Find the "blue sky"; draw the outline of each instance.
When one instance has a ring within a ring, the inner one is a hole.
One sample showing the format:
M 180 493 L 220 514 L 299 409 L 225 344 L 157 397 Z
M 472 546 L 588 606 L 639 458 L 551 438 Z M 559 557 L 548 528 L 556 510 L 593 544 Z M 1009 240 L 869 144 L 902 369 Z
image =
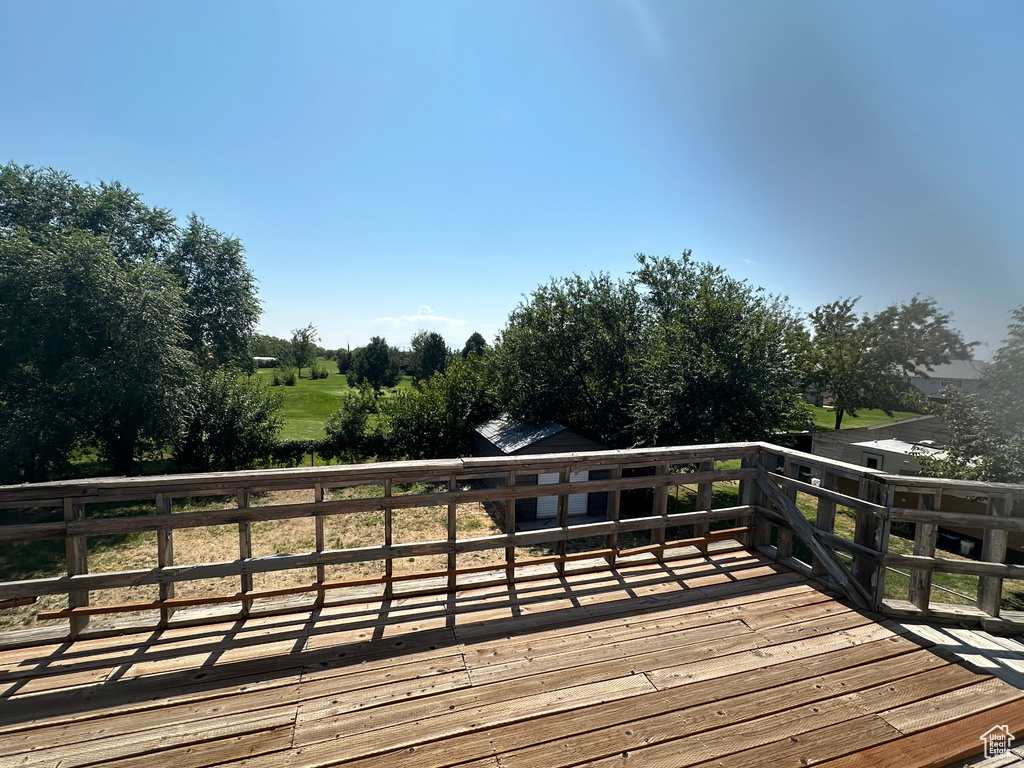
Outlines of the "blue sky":
M 0 57 L 5 82 L 0 123 L 0 160 L 59 168 L 84 181 L 119 180 L 183 218 L 195 210 L 212 226 L 241 238 L 260 285 L 264 332 L 282 336 L 312 321 L 326 346 L 360 345 L 376 334 L 402 346 L 419 327 L 439 330 L 454 347 L 478 330 L 491 340 L 521 297 L 553 276 L 602 271 L 625 277 L 638 253 L 677 255 L 686 249 L 807 309 L 837 298 L 860 295 L 866 311 L 918 295 L 934 297 L 968 338 L 990 343 L 977 354 L 985 359 L 999 346 L 1012 308 L 1024 303 L 1024 5 L 1017 3 L 886 2 L 882 3 L 601 1 L 348 3 L 340 2 L 5 2 L 0 7 L 6 31 Z

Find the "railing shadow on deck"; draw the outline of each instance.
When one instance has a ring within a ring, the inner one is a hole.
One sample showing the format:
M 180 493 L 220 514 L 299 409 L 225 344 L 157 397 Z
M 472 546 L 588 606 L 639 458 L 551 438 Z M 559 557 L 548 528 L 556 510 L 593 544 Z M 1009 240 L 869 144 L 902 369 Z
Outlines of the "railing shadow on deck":
M 694 552 L 666 563 L 652 559 L 623 565 L 623 572 L 580 573 L 533 582 L 515 583 L 416 600 L 382 598 L 375 602 L 273 616 L 263 619 L 238 619 L 235 623 L 153 631 L 93 641 L 67 641 L 33 655 L 28 648 L 16 665 L 0 672 L 0 727 L 100 708 L 128 707 L 161 699 L 172 689 L 196 694 L 222 690 L 225 695 L 289 684 L 304 670 L 339 669 L 379 662 L 400 666 L 407 655 L 456 647 L 485 638 L 521 637 L 561 626 L 583 627 L 619 612 L 635 616 L 670 606 L 692 606 L 695 610 L 719 596 L 756 593 L 770 596 L 775 588 L 745 583 L 745 572 L 762 573 L 766 562 L 736 548 L 726 548 L 712 560 Z M 97 680 L 24 695 L 23 686 L 30 682 L 37 685 L 49 677 L 82 675 L 110 670 Z M 173 669 L 135 674 L 133 667 L 179 660 Z M 572 605 L 532 614 L 531 607 L 568 599 Z M 717 584 L 690 587 L 684 581 L 720 578 Z M 644 596 L 640 590 L 679 586 L 666 593 Z M 251 657 L 224 661 L 225 654 L 244 655 L 247 650 L 257 651 Z M 324 647 L 307 647 L 318 640 L 329 641 Z M 777 582 L 779 590 L 795 582 L 791 580 Z M 487 618 L 475 623 L 474 615 L 487 613 Z M 773 565 L 782 577 L 789 571 Z M 598 598 L 597 608 L 587 602 L 590 598 Z M 401 628 L 399 634 L 388 634 L 389 628 Z M 494 612 L 508 612 L 498 619 Z

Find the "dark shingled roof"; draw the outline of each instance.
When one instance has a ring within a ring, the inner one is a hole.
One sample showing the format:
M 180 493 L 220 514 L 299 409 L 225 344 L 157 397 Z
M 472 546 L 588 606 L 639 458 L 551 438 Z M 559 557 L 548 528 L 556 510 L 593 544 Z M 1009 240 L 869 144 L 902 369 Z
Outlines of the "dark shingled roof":
M 506 414 L 492 420 L 475 427 L 475 431 L 506 454 L 511 454 L 526 447 L 551 437 L 567 429 L 567 428 L 552 421 L 542 425 L 523 424 L 512 421 Z

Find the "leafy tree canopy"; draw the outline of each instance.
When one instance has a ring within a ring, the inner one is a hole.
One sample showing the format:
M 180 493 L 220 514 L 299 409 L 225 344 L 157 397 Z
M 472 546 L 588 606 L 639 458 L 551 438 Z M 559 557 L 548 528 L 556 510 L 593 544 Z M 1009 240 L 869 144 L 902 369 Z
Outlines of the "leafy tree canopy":
M 353 355 L 352 371 L 355 383 L 369 382 L 375 392 L 380 392 L 382 388 L 395 386 L 401 374 L 401 364 L 397 349 L 388 345 L 386 339 L 375 335 L 367 346 L 354 350 Z
M 309 323 L 306 327 L 293 330 L 291 340 L 292 358 L 301 375 L 302 368 L 310 366 L 315 362 L 317 354 L 316 342 L 319 341 L 317 328 Z
M 238 377 L 234 372 L 222 369 L 215 371 L 204 370 L 192 379 L 188 391 L 188 403 L 185 409 L 184 426 L 175 443 L 173 457 L 176 464 L 200 471 L 227 471 L 265 464 L 279 440 L 283 422 L 280 412 L 282 403 L 280 395 L 274 393 L 257 378 Z
M 151 260 L 163 262 L 178 244 L 179 232 L 170 210 L 144 205 L 139 194 L 117 183 L 101 183 L 97 186 L 79 184 L 67 174 L 51 169 L 41 169 L 10 163 L 0 167 L 0 229 L 10 232 L 19 227 L 36 242 L 45 243 L 50 236 L 69 230 L 80 230 L 106 240 L 114 257 L 120 262 L 136 264 Z
M 240 243 L 209 228 L 195 215 L 182 231 L 168 210 L 146 205 L 138 194 L 118 183 L 80 184 L 65 173 L 10 164 L 0 167 L 0 433 L 6 437 L 0 449 L 0 475 L 6 480 L 40 480 L 67 471 L 69 455 L 78 448 L 95 445 L 113 463 L 115 473 L 131 474 L 139 453 L 173 443 L 182 427 L 190 377 L 196 368 L 229 363 L 251 366 L 248 343 L 259 312 L 252 276 L 245 267 Z
M 489 393 L 488 369 L 480 358 L 455 358 L 444 372 L 437 372 L 428 379 L 420 381 L 414 389 L 400 391 L 379 402 L 380 414 L 376 429 L 377 454 L 386 459 L 417 459 L 466 456 L 472 453 L 472 430 L 475 425 L 492 417 L 496 411 Z
M 960 333 L 949 326 L 950 316 L 940 311 L 933 299 L 919 299 L 915 297 L 905 304 L 893 305 L 873 315 L 857 315 L 854 308 L 858 299 L 842 299 L 819 307 L 809 314 L 813 336 L 806 340 L 803 359 L 808 387 L 830 394 L 835 404 L 835 428 L 839 430 L 844 414 L 857 415 L 857 409 L 876 408 L 889 413 L 901 407 L 913 407 L 918 396 L 907 380 L 910 375 L 926 375 L 936 365 L 969 358 L 972 344 L 965 343 Z
M 420 330 L 411 338 L 411 353 L 409 359 L 409 364 L 413 377 L 418 380 L 427 379 L 434 373 L 444 371 L 450 354 L 444 339 L 439 333 Z
M 617 447 L 770 437 L 774 431 L 798 424 L 807 412 L 796 401 L 793 340 L 799 325 L 783 299 L 766 295 L 728 276 L 721 268 L 693 261 L 688 251 L 679 259 L 638 256 L 639 268 L 628 280 L 615 281 L 605 274 L 556 280 L 538 289 L 512 313 L 495 349 L 495 376 L 499 402 L 514 418 L 534 422 L 553 420 Z
M 644 314 L 641 298 L 633 281 L 616 281 L 604 273 L 586 278 L 578 276 L 556 280 L 540 287 L 513 311 L 497 343 L 493 364 L 498 400 L 511 415 L 523 421 L 540 423 L 551 420 L 595 436 L 615 447 L 628 446 L 635 440 L 631 405 L 640 351 L 644 341 Z
M 1024 483 L 1024 306 L 1013 310 L 1006 340 L 995 356 L 992 367 L 983 375 L 978 393 L 955 390 L 947 392 L 951 399 L 939 410 L 953 433 L 946 447 L 946 455 L 938 459 L 919 457 L 927 472 L 939 476 L 1001 482 Z
M 378 411 L 377 399 L 370 383 L 364 381 L 359 387 L 349 391 L 341 400 L 338 410 L 329 416 L 325 425 L 326 436 L 319 446 L 320 453 L 347 463 L 355 463 L 378 453 L 370 420 Z
M 635 440 L 642 444 L 680 444 L 771 438 L 775 432 L 804 426 L 807 416 L 796 387 L 796 349 L 800 326 L 797 317 L 783 297 L 773 296 L 729 276 L 722 267 L 695 261 L 688 250 L 678 259 L 638 256 L 640 267 L 634 276 L 646 308 L 645 338 L 635 372 L 631 413 L 635 421 Z
M 206 224 L 200 217 L 192 213 L 176 247 L 168 254 L 167 263 L 183 289 L 186 308 L 186 327 L 190 347 L 200 362 L 209 366 L 231 364 L 248 368 L 252 366 L 249 345 L 261 312 L 256 296 L 255 279 L 245 264 L 242 245 L 238 239 L 225 236 Z
M 254 334 L 250 341 L 250 353 L 254 356 L 276 358 L 278 366 L 285 367 L 294 364 L 294 359 L 290 340 L 263 334 Z
M 0 432 L 6 436 L 0 458 L 6 478 L 40 479 L 66 469 L 68 455 L 76 446 L 95 443 L 113 460 L 116 472 L 128 474 L 141 447 L 161 445 L 175 434 L 184 397 L 183 385 L 194 363 L 187 350 L 182 320 L 184 312 L 180 291 L 171 274 L 154 263 L 129 265 L 113 255 L 105 239 L 77 230 L 50 234 L 44 247 L 22 233 L 0 238 L 0 414 Z
M 462 356 L 467 357 L 471 355 L 481 356 L 485 353 L 487 346 L 485 339 L 479 332 L 474 332 L 467 340 L 462 351 Z

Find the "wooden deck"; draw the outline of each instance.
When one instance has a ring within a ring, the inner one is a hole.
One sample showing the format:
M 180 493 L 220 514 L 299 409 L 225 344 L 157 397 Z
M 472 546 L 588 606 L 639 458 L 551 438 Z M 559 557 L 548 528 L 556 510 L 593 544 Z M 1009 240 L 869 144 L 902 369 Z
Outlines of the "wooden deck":
M 574 765 L 625 766 L 942 766 L 981 752 L 981 733 L 1003 724 L 1024 738 L 1024 690 L 956 662 L 952 655 L 846 606 L 791 570 L 741 551 L 661 564 L 650 560 L 608 571 L 433 595 L 324 608 L 317 614 L 296 614 L 7 651 L 0 656 L 0 766 L 127 766 L 189 768 L 218 765 L 276 768 L 329 766 L 543 768 Z

